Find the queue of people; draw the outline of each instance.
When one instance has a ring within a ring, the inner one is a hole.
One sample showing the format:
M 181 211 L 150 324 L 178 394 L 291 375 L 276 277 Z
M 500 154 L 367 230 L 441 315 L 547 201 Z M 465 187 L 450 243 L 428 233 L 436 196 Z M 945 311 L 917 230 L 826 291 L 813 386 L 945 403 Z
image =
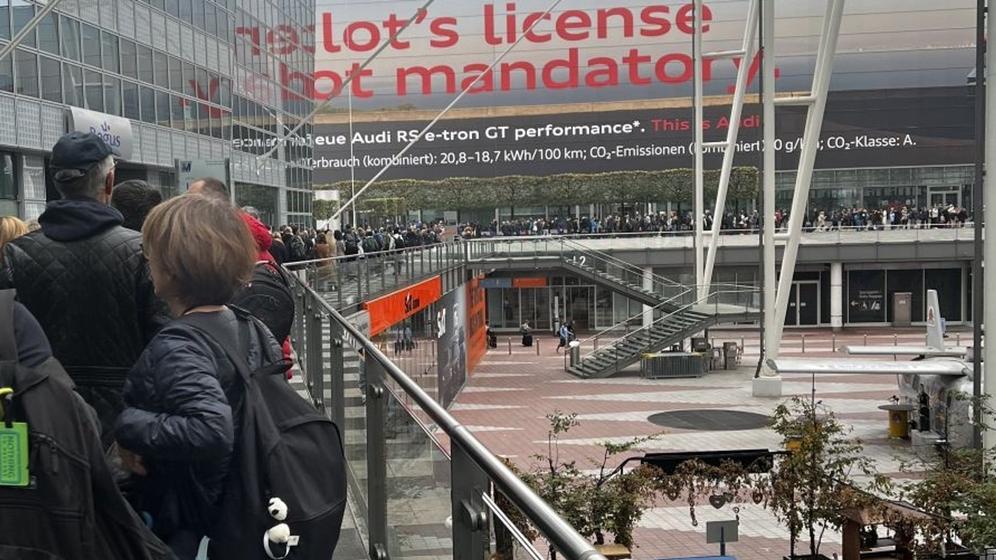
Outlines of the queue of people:
M 694 218 L 691 211 L 671 212 L 610 214 L 602 218 L 585 216 L 519 218 L 501 221 L 493 220 L 490 224 L 470 223 L 461 224 L 457 229 L 461 237 L 470 239 L 474 238 L 506 236 L 589 235 L 631 233 L 675 233 L 694 231 Z M 859 207 L 811 210 L 804 218 L 802 228 L 808 232 L 846 229 L 863 230 L 911 229 L 964 226 L 972 220 L 966 208 L 943 204 L 930 207 L 912 207 L 908 205 L 891 205 L 873 209 Z M 761 224 L 759 212 L 743 210 L 724 212 L 719 229 L 725 232 L 756 232 Z M 775 211 L 775 227 L 781 232 L 788 227 L 789 211 L 780 208 Z M 713 229 L 715 218 L 708 209 L 703 215 L 703 225 L 706 230 Z
M 114 184 L 116 154 L 98 135 L 73 132 L 62 137 L 52 149 L 53 180 L 63 199 L 48 203 L 35 232 L 17 218 L 0 218 L 2 265 L 0 280 L 0 360 L 18 364 L 16 368 L 0 368 L 0 413 L 7 427 L 23 425 L 24 484 L 0 485 L 0 558 L 17 557 L 18 551 L 37 557 L 92 559 L 193 559 L 206 553 L 209 559 L 256 558 L 296 546 L 301 558 L 331 558 L 341 523 L 345 486 L 340 439 L 312 420 L 320 414 L 275 373 L 288 370 L 285 343 L 293 317 L 293 305 L 271 305 L 290 290 L 270 249 L 276 240 L 255 216 L 232 205 L 225 184 L 209 177 L 194 183 L 185 195 L 163 202 L 159 193 L 140 180 Z M 330 468 L 319 479 L 282 481 L 281 470 L 319 459 Z M 327 438 L 327 445 L 296 447 L 281 431 L 307 428 L 311 440 Z M 269 448 L 273 440 L 281 443 L 282 464 L 276 466 L 254 452 Z M 305 510 L 325 498 L 321 517 Z M 288 428 L 272 419 L 301 418 Z

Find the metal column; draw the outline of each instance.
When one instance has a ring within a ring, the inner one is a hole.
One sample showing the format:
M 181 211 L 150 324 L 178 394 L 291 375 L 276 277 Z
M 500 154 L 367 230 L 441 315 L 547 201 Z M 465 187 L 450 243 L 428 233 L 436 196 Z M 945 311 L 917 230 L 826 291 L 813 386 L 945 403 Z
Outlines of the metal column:
M 741 61 L 738 69 L 726 141 L 704 143 L 704 147 L 722 147 L 724 154 L 718 186 L 709 246 L 703 272 L 703 285 L 699 295 L 700 299 L 708 295 L 716 260 L 727 194 L 734 160 L 749 72 L 756 51 L 754 39 L 757 33 L 758 0 L 751 0 L 748 7 L 747 22 L 741 49 L 733 51 L 724 51 L 707 53 L 703 55 L 701 60 L 697 59 L 693 61 L 696 68 L 700 68 L 706 59 L 733 58 L 740 56 Z M 694 101 L 697 109 L 704 105 L 704 99 L 698 95 Z M 696 175 L 697 179 L 703 176 L 705 170 L 696 166 Z M 702 163 L 700 158 L 696 163 Z
M 986 120 L 985 156 L 988 179 L 996 163 L 996 124 L 989 116 L 996 114 L 996 87 L 992 87 L 996 73 L 996 59 L 994 55 L 996 49 L 988 48 L 986 54 L 986 67 L 985 72 Z M 985 229 L 984 256 L 984 264 L 996 263 L 996 204 L 991 200 L 984 200 L 984 225 Z M 982 395 L 993 392 L 996 387 L 996 344 L 989 344 L 984 340 L 983 355 L 983 370 L 984 374 Z M 984 297 L 984 328 L 996 328 L 996 297 Z M 985 430 L 982 435 L 984 449 L 990 449 L 996 446 L 996 430 Z M 988 38 L 996 37 L 996 18 L 991 12 L 987 18 Z M 977 209 L 975 215 L 980 215 Z M 975 375 L 981 375 L 977 370 Z M 985 273 L 991 278 L 991 274 Z
M 802 227 L 808 202 L 813 168 L 815 163 L 826 103 L 828 90 L 844 6 L 844 0 L 829 0 L 824 18 L 814 72 L 813 85 L 809 95 L 775 100 L 776 105 L 808 105 L 808 109 L 787 233 L 784 237 L 786 241 L 780 274 L 774 314 L 768 317 L 769 325 L 767 330 L 772 336 L 773 345 L 766 347 L 767 359 L 777 357 L 789 297 L 792 286 Z
M 694 164 L 695 174 L 694 187 L 693 224 L 695 280 L 698 292 L 698 299 L 703 299 L 704 283 L 703 217 L 704 197 L 703 152 L 703 109 L 701 101 L 703 96 L 703 80 L 701 63 L 702 49 L 703 0 L 694 0 L 693 65 L 693 98 L 698 101 L 694 103 Z
M 365 368 L 367 379 L 366 410 L 367 478 L 368 506 L 369 554 L 372 560 L 387 560 L 389 548 L 388 535 L 386 444 L 385 424 L 386 420 L 386 390 L 384 385 L 386 378 L 383 365 L 368 356 L 361 356 L 361 367 Z
M 775 27 L 774 0 L 762 0 L 761 28 L 760 41 L 762 57 L 763 137 L 763 175 L 762 179 L 763 205 L 761 212 L 763 231 L 762 235 L 763 267 L 762 281 L 763 289 L 763 346 L 765 357 L 773 357 L 777 355 L 780 333 L 775 329 L 778 319 L 775 311 L 777 278 L 775 236 L 776 190 L 775 186 L 776 152 L 774 143 L 776 138 L 775 85 Z M 764 375 L 753 381 L 753 396 L 781 396 L 781 381 L 765 365 L 760 372 Z

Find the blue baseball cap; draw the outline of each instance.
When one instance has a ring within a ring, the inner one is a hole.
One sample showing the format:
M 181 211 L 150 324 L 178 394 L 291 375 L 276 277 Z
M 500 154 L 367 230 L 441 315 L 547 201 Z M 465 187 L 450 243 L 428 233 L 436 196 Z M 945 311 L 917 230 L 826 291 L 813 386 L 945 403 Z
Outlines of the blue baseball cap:
M 84 175 L 97 164 L 110 156 L 120 156 L 119 152 L 108 145 L 105 141 L 95 134 L 73 131 L 62 136 L 52 149 L 51 165 L 56 171 L 54 179 L 61 182 L 72 181 Z

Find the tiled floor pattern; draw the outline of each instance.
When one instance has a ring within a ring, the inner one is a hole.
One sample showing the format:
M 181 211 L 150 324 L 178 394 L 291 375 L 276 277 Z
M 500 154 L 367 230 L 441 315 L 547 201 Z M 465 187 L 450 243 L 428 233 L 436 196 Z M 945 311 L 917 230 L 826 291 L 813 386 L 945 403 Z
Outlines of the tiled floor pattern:
M 513 345 L 511 356 L 504 341 L 487 355 L 452 408 L 452 413 L 495 453 L 512 458 L 523 469 L 535 464 L 533 455 L 546 452 L 547 423 L 543 416 L 556 410 L 578 413 L 581 424 L 561 439 L 561 458 L 578 461 L 581 468 L 594 468 L 600 455 L 599 441 L 621 442 L 639 436 L 659 435 L 642 448 L 646 451 L 669 451 L 780 448 L 780 438 L 768 429 L 715 432 L 664 430 L 647 421 L 647 417 L 660 411 L 710 408 L 768 413 L 784 399 L 755 399 L 751 394 L 751 380 L 759 350 L 757 331 L 710 331 L 709 336 L 718 343 L 728 340 L 744 341 L 744 365 L 738 371 L 716 371 L 700 379 L 644 380 L 634 370 L 606 380 L 578 380 L 563 371 L 563 356 L 555 353 L 555 338 L 540 338 L 540 357 L 534 349 Z M 816 396 L 853 427 L 853 435 L 865 443 L 866 453 L 876 460 L 880 471 L 898 475 L 900 459 L 911 455 L 909 445 L 888 441 L 886 415 L 876 408 L 899 390 L 891 377 L 836 375 L 815 379 Z M 734 518 L 731 504 L 717 511 L 708 504 L 698 509 L 699 525 L 693 526 L 685 506 L 664 504 L 649 511 L 638 525 L 634 558 L 644 559 L 717 554 L 716 545 L 705 545 L 705 520 Z M 787 330 L 781 355 L 826 358 L 843 356 L 840 349 L 845 345 L 874 344 L 922 345 L 925 336 L 921 329 L 848 331 L 836 335 L 824 330 Z M 729 545 L 729 552 L 742 559 L 775 559 L 788 552 L 788 535 L 769 512 L 752 504 L 741 504 L 740 542 Z M 809 376 L 785 376 L 783 395 L 810 395 L 814 384 Z M 829 556 L 839 549 L 839 535 L 827 533 L 823 552 Z M 971 333 L 951 334 L 948 344 L 971 344 Z

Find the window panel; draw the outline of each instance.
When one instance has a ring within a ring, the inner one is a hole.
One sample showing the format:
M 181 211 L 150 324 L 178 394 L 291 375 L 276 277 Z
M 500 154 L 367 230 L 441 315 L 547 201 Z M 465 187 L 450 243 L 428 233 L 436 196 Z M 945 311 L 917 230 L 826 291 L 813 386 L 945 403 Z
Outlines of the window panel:
M 158 51 L 154 51 L 154 83 L 158 86 L 169 89 L 169 77 L 167 60 L 168 60 L 167 55 Z
M 125 81 L 122 88 L 123 116 L 130 119 L 138 120 L 141 118 L 139 98 L 139 86 L 133 82 Z
M 121 69 L 121 73 L 126 76 L 132 78 L 138 78 L 137 61 L 137 48 L 135 42 L 121 38 L 120 45 Z
M 16 35 L 20 30 L 24 28 L 27 24 L 35 15 L 35 7 L 33 3 L 26 2 L 25 0 L 12 0 L 12 20 L 13 24 L 12 31 L 12 35 Z M 21 43 L 22 46 L 36 47 L 35 30 L 32 30 L 24 39 Z
M 12 92 L 14 91 L 13 68 L 12 58 L 9 55 L 0 60 L 0 91 Z
M 62 102 L 61 66 L 58 60 L 42 56 L 40 60 L 41 94 L 44 99 L 58 103 Z
M 138 76 L 141 81 L 151 84 L 154 83 L 154 70 L 152 49 L 138 44 L 137 49 Z
M 185 107 L 188 102 L 180 97 L 172 96 L 171 99 L 170 109 L 172 114 L 172 121 L 173 127 L 179 130 L 184 130 L 186 127 L 186 112 Z
M 101 67 L 100 41 L 100 34 L 97 28 L 89 25 L 83 24 L 81 27 L 81 33 L 83 49 L 83 62 L 92 66 Z
M 84 93 L 84 87 L 82 70 L 79 66 L 65 63 L 63 65 L 63 73 L 64 77 L 63 84 L 63 92 L 65 103 L 76 106 L 81 107 L 85 106 Z
M 121 79 L 106 75 L 104 77 L 105 101 L 105 112 L 118 116 L 122 115 Z
M 80 38 L 80 29 L 77 21 L 67 17 L 63 16 L 60 19 L 60 35 L 62 55 L 76 61 L 81 61 Z
M 8 40 L 11 38 L 10 19 L 10 9 L 7 0 L 0 0 L 0 39 Z M 7 74 L 8 78 L 12 74 Z
M 156 91 L 157 111 L 157 121 L 161 126 L 170 127 L 170 97 L 168 93 L 161 91 Z
M 103 31 L 101 34 L 103 68 L 115 73 L 120 73 L 119 49 L 118 42 L 118 37 L 112 34 Z
M 102 75 L 98 72 L 85 70 L 84 74 L 85 92 L 86 108 L 96 111 L 103 112 L 104 108 L 103 92 L 104 88 Z
M 179 58 L 172 57 L 168 57 L 168 70 L 170 87 L 173 91 L 182 92 L 183 86 L 182 64 Z
M 153 89 L 145 87 L 140 88 L 141 106 L 141 120 L 150 123 L 155 123 L 156 119 L 155 100 L 155 93 Z
M 37 27 L 38 41 L 38 48 L 52 54 L 58 55 L 60 51 L 58 23 L 58 15 L 51 13 L 40 21 Z
M 14 64 L 15 66 L 15 89 L 17 93 L 28 96 L 38 97 L 39 93 L 38 73 L 37 64 L 37 55 L 18 49 L 15 52 Z

